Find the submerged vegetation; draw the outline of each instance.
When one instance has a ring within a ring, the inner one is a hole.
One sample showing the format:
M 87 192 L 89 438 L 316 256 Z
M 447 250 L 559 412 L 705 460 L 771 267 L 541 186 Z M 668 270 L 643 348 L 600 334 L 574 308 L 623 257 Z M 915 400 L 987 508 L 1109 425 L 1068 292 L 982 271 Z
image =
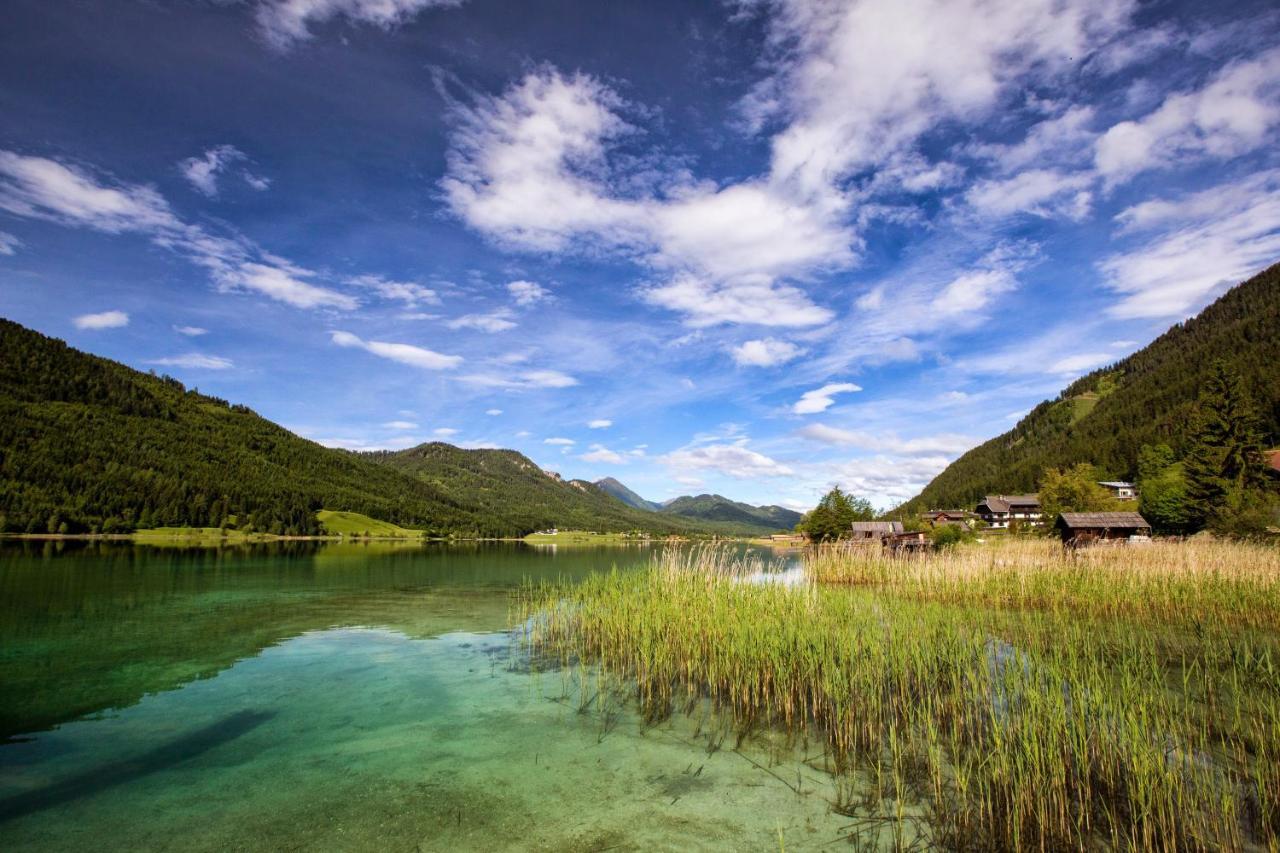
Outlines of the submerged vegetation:
M 602 682 L 633 686 L 646 719 L 658 720 L 709 698 L 733 718 L 741 733 L 768 726 L 821 737 L 840 792 L 831 808 L 856 820 L 865 843 L 920 841 L 967 849 L 1073 848 L 1276 849 L 1280 844 L 1280 651 L 1276 552 L 1259 546 L 1212 543 L 1095 550 L 1076 559 L 1052 555 L 1048 543 L 1016 543 L 1005 547 L 960 549 L 915 560 L 887 561 L 876 555 L 833 550 L 810 561 L 801 583 L 771 583 L 765 566 L 714 551 L 669 552 L 644 571 L 593 576 L 579 585 L 527 587 L 518 601 L 523 643 Z

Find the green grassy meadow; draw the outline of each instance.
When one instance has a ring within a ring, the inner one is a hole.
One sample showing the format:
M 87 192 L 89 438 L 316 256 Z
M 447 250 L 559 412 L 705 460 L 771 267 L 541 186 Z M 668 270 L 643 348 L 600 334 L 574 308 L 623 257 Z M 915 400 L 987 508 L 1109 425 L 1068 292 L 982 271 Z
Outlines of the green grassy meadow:
M 329 535 L 411 538 L 421 538 L 423 531 L 401 527 L 392 523 L 378 520 L 356 512 L 321 510 L 316 515 L 325 533 Z

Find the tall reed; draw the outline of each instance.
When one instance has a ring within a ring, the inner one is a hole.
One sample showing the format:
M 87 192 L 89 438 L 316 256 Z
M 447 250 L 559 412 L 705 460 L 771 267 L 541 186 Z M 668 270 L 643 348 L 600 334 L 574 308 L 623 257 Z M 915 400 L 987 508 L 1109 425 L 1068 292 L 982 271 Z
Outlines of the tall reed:
M 599 678 L 632 684 L 646 717 L 653 720 L 709 696 L 744 730 L 763 725 L 812 730 L 824 738 L 837 773 L 849 780 L 839 811 L 901 822 L 905 802 L 927 811 L 933 843 L 967 849 L 1073 849 L 1099 847 L 1190 850 L 1280 848 L 1280 645 L 1258 592 L 1269 582 L 1251 567 L 1224 568 L 1217 553 L 1192 555 L 1165 576 L 1246 579 L 1241 601 L 1264 612 L 1243 615 L 1226 609 L 1227 589 L 1187 591 L 1146 603 L 1125 598 L 1154 591 L 1131 571 L 1097 558 L 1114 587 L 1068 577 L 1082 567 L 1046 559 L 1048 578 L 1012 576 L 961 555 L 953 572 L 974 579 L 979 591 L 964 595 L 961 584 L 929 559 L 891 566 L 869 559 L 856 562 L 859 588 L 805 582 L 795 585 L 756 582 L 762 569 L 715 552 L 670 552 L 645 571 L 596 575 L 578 585 L 528 586 L 517 600 L 526 643 L 535 651 L 593 665 Z M 1173 616 L 1179 599 L 1206 608 L 1155 629 L 1112 618 L 1114 613 Z M 1063 608 L 1047 596 L 1066 591 L 1073 603 Z M 809 565 L 825 571 L 836 558 L 820 557 Z

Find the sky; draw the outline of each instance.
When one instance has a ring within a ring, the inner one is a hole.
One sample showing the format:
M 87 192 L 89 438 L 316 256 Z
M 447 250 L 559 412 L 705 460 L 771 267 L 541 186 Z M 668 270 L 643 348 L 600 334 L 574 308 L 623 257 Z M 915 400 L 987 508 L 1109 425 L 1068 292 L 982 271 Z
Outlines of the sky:
M 466 447 L 512 447 L 566 477 L 615 477 L 653 501 L 701 491 L 804 509 L 835 483 L 886 508 L 910 497 L 963 451 L 1001 433 L 1076 377 L 1128 355 L 1280 256 L 1280 11 L 1270 2 L 1177 3 L 1112 0 L 746 0 L 718 3 L 449 0 L 8 0 L 0 29 L 0 315 L 99 354 L 238 403 L 328 447 L 398 449 L 437 439 Z

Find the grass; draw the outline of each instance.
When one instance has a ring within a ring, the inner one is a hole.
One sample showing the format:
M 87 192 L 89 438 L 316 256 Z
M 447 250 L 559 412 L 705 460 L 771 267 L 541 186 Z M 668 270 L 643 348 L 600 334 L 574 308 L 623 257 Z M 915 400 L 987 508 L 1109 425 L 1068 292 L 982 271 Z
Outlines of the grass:
M 342 511 L 320 510 L 317 514 L 317 519 L 322 525 L 326 533 L 332 535 L 408 538 L 420 538 L 424 533 L 419 530 L 404 528 L 389 522 L 381 521 L 359 513 Z
M 762 565 L 710 550 L 665 554 L 647 571 L 597 575 L 578 585 L 528 587 L 513 615 L 525 622 L 523 641 L 534 651 L 633 689 L 647 718 L 655 720 L 709 697 L 730 715 L 742 733 L 762 725 L 819 735 L 827 746 L 824 761 L 842 781 L 831 808 L 902 840 L 910 814 L 926 814 L 930 843 L 970 849 L 1280 849 L 1280 639 L 1276 614 L 1277 552 L 1267 547 L 1197 542 L 1089 552 L 1074 561 L 1043 543 L 1010 543 L 891 562 L 870 554 L 825 553 L 809 561 L 809 580 L 794 586 L 757 582 Z

